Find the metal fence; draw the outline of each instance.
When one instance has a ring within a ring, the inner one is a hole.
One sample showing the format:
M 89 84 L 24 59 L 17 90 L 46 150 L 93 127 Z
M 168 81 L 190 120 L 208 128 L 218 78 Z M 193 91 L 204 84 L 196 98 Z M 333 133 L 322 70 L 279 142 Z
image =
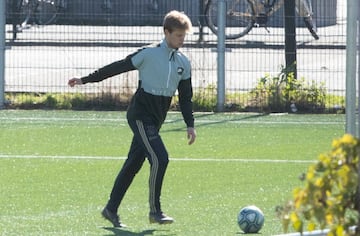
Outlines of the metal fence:
M 16 26 L 20 17 L 16 10 L 15 1 L 7 0 L 5 91 L 10 104 L 14 101 L 16 94 L 30 93 L 45 94 L 82 94 L 99 97 L 111 94 L 122 95 L 127 98 L 137 88 L 137 72 L 131 72 L 117 76 L 99 83 L 70 88 L 67 85 L 67 80 L 75 76 L 84 76 L 109 63 L 123 58 L 130 53 L 145 45 L 157 42 L 163 38 L 161 23 L 164 14 L 171 9 L 181 10 L 189 15 L 194 25 L 194 33 L 188 36 L 183 51 L 192 61 L 192 76 L 195 95 L 205 100 L 216 95 L 217 73 L 217 38 L 208 28 L 203 20 L 206 1 L 180 0 L 182 1 L 150 0 L 116 1 L 112 0 L 54 0 L 57 16 L 45 25 L 36 17 L 36 9 L 32 12 L 26 24 Z M 298 26 L 296 30 L 297 48 L 297 76 L 310 83 L 314 82 L 325 88 L 328 95 L 345 96 L 346 1 L 326 0 L 312 0 L 315 17 L 318 27 L 319 41 L 314 39 L 303 25 L 301 19 L 297 19 Z M 268 31 L 262 27 L 254 28 L 246 35 L 238 39 L 226 41 L 225 69 L 227 102 L 229 106 L 235 105 L 247 110 L 255 106 L 247 94 L 255 89 L 263 76 L 277 76 L 285 64 L 284 44 L 283 9 L 269 18 Z M 336 99 L 327 106 L 338 108 L 344 106 L 344 100 Z M 36 0 L 27 0 L 35 4 Z

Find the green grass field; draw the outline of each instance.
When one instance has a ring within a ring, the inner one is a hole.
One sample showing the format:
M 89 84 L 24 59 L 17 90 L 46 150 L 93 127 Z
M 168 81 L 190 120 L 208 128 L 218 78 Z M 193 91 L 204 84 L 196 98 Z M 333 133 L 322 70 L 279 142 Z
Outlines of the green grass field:
M 275 214 L 275 207 L 290 199 L 293 187 L 303 185 L 298 178 L 317 157 L 321 153 L 330 152 L 332 140 L 344 134 L 345 115 L 304 115 L 284 114 L 266 115 L 250 113 L 240 114 L 218 114 L 206 113 L 196 114 L 197 138 L 196 143 L 191 146 L 187 145 L 185 126 L 179 113 L 170 113 L 161 133 L 166 144 L 171 158 L 164 184 L 162 196 L 163 210 L 176 220 L 175 224 L 165 226 L 148 224 L 148 184 L 149 166 L 146 162 L 129 189 L 120 209 L 122 221 L 129 226 L 125 229 L 115 229 L 99 215 L 106 202 L 114 180 L 126 157 L 132 134 L 126 123 L 125 112 L 37 111 L 2 110 L 0 114 L 0 165 L 1 181 L 0 204 L 0 235 L 7 235 L 242 235 L 235 218 L 243 206 L 254 204 L 262 209 L 265 215 L 265 224 L 260 233 L 266 236 L 282 233 L 282 226 Z

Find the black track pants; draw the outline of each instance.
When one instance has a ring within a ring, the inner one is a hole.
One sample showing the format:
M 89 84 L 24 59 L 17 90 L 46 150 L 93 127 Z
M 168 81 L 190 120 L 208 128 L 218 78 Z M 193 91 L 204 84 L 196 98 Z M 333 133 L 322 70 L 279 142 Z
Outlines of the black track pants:
M 161 212 L 160 197 L 163 180 L 169 160 L 168 159 L 168 154 L 161 138 L 159 134 L 159 130 L 152 121 L 129 120 L 128 122 L 134 134 L 128 157 L 118 175 L 114 184 L 107 207 L 111 211 L 116 212 L 127 190 L 136 174 L 141 168 L 146 157 L 148 158 L 150 165 L 149 190 L 149 196 L 150 212 Z

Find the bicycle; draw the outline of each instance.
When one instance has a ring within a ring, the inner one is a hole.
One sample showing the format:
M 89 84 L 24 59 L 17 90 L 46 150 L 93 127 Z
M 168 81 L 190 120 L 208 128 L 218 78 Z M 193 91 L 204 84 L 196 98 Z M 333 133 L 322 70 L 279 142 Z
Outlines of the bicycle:
M 285 0 L 226 0 L 227 9 L 226 14 L 226 18 L 225 35 L 226 39 L 236 39 L 244 36 L 250 32 L 253 27 L 266 27 L 269 17 L 271 16 L 283 6 Z M 315 23 L 313 19 L 313 15 L 311 3 L 309 0 L 295 0 L 297 14 L 303 18 L 305 25 L 308 29 L 313 37 L 317 40 L 319 39 L 317 32 Z M 218 15 L 217 6 L 217 0 L 208 0 L 205 9 L 205 18 L 207 25 L 214 34 L 218 33 L 217 22 Z
M 22 27 L 26 26 L 28 23 L 33 22 L 39 25 L 46 25 L 50 24 L 54 22 L 60 10 L 65 8 L 65 0 L 20 0 L 18 7 L 18 13 L 19 25 Z
M 56 19 L 58 15 L 62 10 L 66 8 L 66 4 L 65 0 L 13 0 L 12 3 L 13 16 L 14 14 L 12 25 L 13 23 L 13 40 L 15 40 L 17 36 L 17 33 L 22 32 L 23 29 L 28 28 L 30 23 L 34 23 L 38 25 L 47 25 L 53 23 Z

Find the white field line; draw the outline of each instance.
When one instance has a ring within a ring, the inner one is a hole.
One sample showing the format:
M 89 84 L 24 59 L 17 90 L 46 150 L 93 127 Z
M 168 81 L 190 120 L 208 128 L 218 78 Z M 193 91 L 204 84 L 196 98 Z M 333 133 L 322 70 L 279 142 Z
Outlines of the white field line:
M 285 164 L 292 163 L 303 163 L 307 164 L 309 163 L 313 163 L 316 161 L 304 160 L 284 160 L 262 159 L 252 159 L 236 158 L 232 159 L 226 158 L 228 159 L 218 158 L 170 158 L 171 161 L 195 162 L 242 162 L 246 163 L 247 162 L 270 163 L 287 163 Z M 102 156 L 54 156 L 32 155 L 12 155 L 0 154 L 0 158 L 6 158 L 29 159 L 67 159 L 82 160 L 80 159 L 87 160 L 124 160 L 128 157 L 120 156 L 122 157 Z
M 239 120 L 215 119 L 207 119 L 195 118 L 195 123 L 207 123 L 211 124 L 222 123 L 232 123 L 255 124 L 294 124 L 307 125 L 305 124 L 312 125 L 341 125 L 345 124 L 345 121 L 319 121 L 321 122 L 313 121 L 295 121 L 297 120 L 289 121 L 283 121 L 249 120 L 242 120 L 240 117 Z M 29 121 L 30 122 L 66 122 L 70 121 L 87 122 L 127 122 L 126 118 L 115 118 L 117 119 L 109 118 L 103 118 L 99 117 L 95 118 L 72 118 L 40 117 L 0 117 L 0 121 L 7 122 Z M 167 119 L 164 123 L 170 123 L 175 122 L 182 119 L 176 119 L 176 120 Z
M 66 118 L 44 117 L 0 117 L 0 121 L 11 121 L 15 122 L 19 121 L 40 122 L 66 122 L 70 121 L 89 122 L 122 122 L 127 123 L 126 119 L 122 118 L 113 119 L 111 118 Z M 335 121 L 329 121 L 321 122 L 309 121 L 311 122 L 303 121 L 260 121 L 254 120 L 250 121 L 240 120 L 213 119 L 196 119 L 196 123 L 205 123 L 214 124 L 222 122 L 227 123 L 259 124 L 298 124 L 305 125 L 303 124 L 334 125 L 341 125 L 345 122 Z M 232 159 L 214 158 L 171 158 L 172 161 L 182 161 L 205 162 L 248 162 L 271 163 L 314 163 L 314 161 L 302 160 L 280 160 L 264 159 L 258 158 L 254 159 L 236 158 Z M 95 156 L 52 156 L 30 155 L 12 155 L 0 154 L 0 158 L 18 158 L 29 159 L 33 158 L 54 159 L 76 159 L 99 160 L 125 160 L 126 157 Z M 172 120 L 168 119 L 165 123 L 170 123 L 178 120 Z

